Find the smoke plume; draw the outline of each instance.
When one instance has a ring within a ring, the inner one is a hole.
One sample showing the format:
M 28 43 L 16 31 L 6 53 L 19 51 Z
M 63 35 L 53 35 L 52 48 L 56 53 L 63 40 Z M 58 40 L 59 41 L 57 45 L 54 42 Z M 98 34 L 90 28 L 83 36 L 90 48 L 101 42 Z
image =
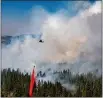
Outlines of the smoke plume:
M 75 16 L 71 17 L 67 16 L 66 14 L 67 10 L 63 10 L 65 12 L 63 13 L 62 13 L 62 9 L 52 14 L 47 11 L 41 7 L 32 8 L 32 12 L 28 28 L 29 32 L 29 33 L 36 34 L 42 33 L 42 37 L 41 38 L 44 42 L 45 43 L 40 43 L 35 39 L 27 35 L 25 41 L 21 43 L 19 40 L 5 47 L 2 47 L 2 68 L 18 68 L 22 71 L 26 70 L 27 72 L 31 72 L 34 63 L 36 66 L 36 71 L 38 72 L 41 70 L 47 73 L 47 76 L 42 79 L 47 80 L 45 81 L 49 80 L 53 82 L 54 78 L 52 74 L 54 70 L 55 71 L 61 71 L 65 69 L 70 69 L 71 72 L 75 74 L 78 73 L 80 74 L 94 71 L 98 68 L 98 74 L 101 74 L 101 66 L 102 68 L 101 61 L 101 3 L 102 2 L 98 1 L 93 4 L 94 5 L 89 5 L 87 9 L 79 10 L 78 12 Z M 48 71 L 49 67 L 51 70 Z

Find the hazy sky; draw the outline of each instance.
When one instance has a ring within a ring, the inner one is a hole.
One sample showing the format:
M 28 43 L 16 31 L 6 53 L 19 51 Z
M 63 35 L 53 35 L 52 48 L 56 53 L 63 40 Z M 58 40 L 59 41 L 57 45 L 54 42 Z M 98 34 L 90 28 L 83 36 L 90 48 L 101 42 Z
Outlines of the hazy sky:
M 28 27 L 31 20 L 30 20 L 32 15 L 31 15 L 32 13 L 32 9 L 33 11 L 34 7 L 38 7 L 38 6 L 43 8 L 45 10 L 51 14 L 55 13 L 60 10 L 63 9 L 61 10 L 66 10 L 66 15 L 70 17 L 74 16 L 78 13 L 79 9 L 83 9 L 88 8 L 90 3 L 92 4 L 96 1 L 94 0 L 89 0 L 89 2 L 84 2 L 86 3 L 81 2 L 81 3 L 74 1 L 3 1 L 2 4 L 2 35 L 12 35 L 26 33 L 31 33 L 29 29 L 28 31 L 27 27 Z M 26 28 L 26 29 L 25 30 L 22 28 Z M 34 16 L 33 16 L 34 18 L 36 17 Z

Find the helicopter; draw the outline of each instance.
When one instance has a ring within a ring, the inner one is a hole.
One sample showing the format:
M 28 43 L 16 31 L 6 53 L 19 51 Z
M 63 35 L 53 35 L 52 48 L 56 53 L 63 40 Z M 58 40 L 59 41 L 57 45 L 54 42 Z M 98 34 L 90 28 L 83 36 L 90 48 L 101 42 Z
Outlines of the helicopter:
M 39 42 L 43 43 L 45 42 L 41 39 L 40 38 Z
M 39 42 L 44 43 L 44 42 L 41 38 L 42 36 L 42 32 L 39 37 Z

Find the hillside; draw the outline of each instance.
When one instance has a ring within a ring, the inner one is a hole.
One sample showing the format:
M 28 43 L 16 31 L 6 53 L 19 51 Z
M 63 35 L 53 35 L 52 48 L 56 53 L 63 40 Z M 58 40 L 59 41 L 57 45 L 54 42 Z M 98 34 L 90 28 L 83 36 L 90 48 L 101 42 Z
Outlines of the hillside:
M 97 77 L 94 75 L 90 73 L 86 74 L 76 75 L 72 75 L 72 74 L 69 70 L 65 70 L 61 72 L 54 72 L 54 74 L 58 74 L 58 76 L 57 80 L 53 83 L 49 81 L 38 81 L 36 88 L 33 93 L 35 94 L 32 96 L 40 97 L 44 97 L 48 96 L 53 97 L 85 97 L 101 97 L 102 95 L 102 77 Z M 27 97 L 28 95 L 28 91 L 30 79 L 30 75 L 27 73 L 24 74 L 19 71 L 19 69 L 16 70 L 12 69 L 8 68 L 10 69 L 3 69 L 1 73 L 1 96 L 4 97 Z M 68 89 L 66 88 L 62 85 L 60 80 L 66 81 L 66 84 L 68 80 L 68 84 L 73 85 L 75 85 L 76 88 L 73 90 Z M 37 74 L 40 75 L 38 74 L 43 73 L 41 72 Z M 45 73 L 41 75 L 44 75 L 45 77 Z

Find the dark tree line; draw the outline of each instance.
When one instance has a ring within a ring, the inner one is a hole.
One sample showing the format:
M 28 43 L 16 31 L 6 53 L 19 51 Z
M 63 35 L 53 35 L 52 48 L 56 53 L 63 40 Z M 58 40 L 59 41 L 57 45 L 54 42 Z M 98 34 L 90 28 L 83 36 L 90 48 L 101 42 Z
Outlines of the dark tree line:
M 56 84 L 49 82 L 51 81 L 45 82 L 47 81 L 38 81 L 36 88 L 33 93 L 33 96 L 40 97 L 44 97 L 48 96 L 53 97 L 89 97 L 101 97 L 102 95 L 102 76 L 98 77 L 90 73 L 82 75 L 72 75 L 72 74 L 69 70 L 65 70 L 61 72 L 54 72 L 54 74 L 58 74 L 58 77 L 55 83 Z M 30 79 L 30 75 L 27 73 L 24 74 L 19 71 L 19 69 L 16 70 L 12 69 L 8 68 L 10 69 L 3 69 L 1 73 L 1 96 L 4 97 L 27 97 L 28 95 L 29 85 Z M 76 86 L 76 89 L 74 91 L 66 89 L 66 88 L 62 86 L 60 80 L 65 80 L 62 82 L 72 84 Z M 43 76 L 45 76 L 45 73 L 43 73 Z M 40 74 L 42 73 L 41 71 Z

